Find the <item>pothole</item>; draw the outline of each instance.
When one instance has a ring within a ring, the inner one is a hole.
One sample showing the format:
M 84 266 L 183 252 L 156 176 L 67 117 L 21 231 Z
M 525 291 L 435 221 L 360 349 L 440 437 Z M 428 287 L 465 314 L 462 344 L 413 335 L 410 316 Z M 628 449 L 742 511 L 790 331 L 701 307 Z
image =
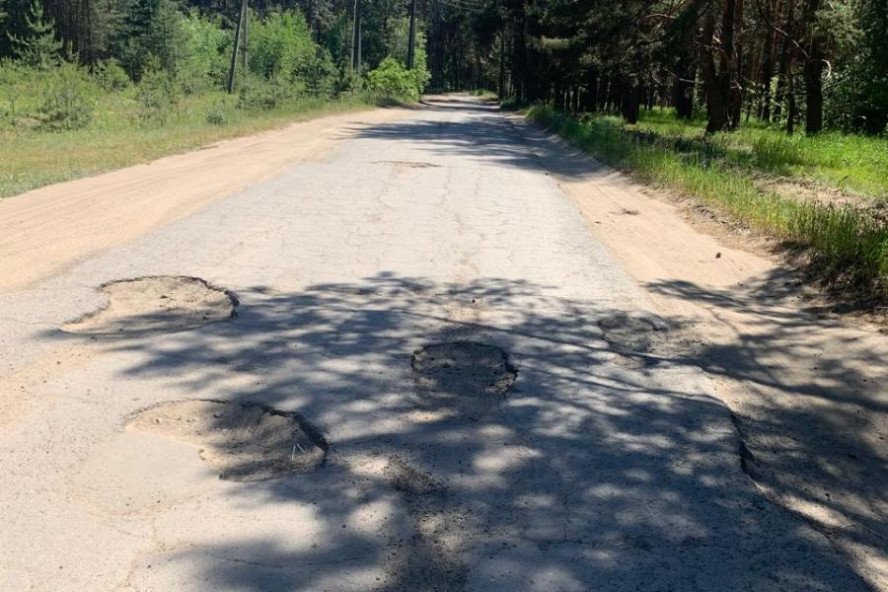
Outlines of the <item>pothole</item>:
M 112 282 L 102 285 L 101 289 L 108 299 L 107 306 L 80 319 L 64 325 L 62 329 L 67 332 L 92 335 L 117 335 L 184 331 L 231 318 L 238 303 L 237 298 L 230 292 L 214 286 L 199 278 L 180 276 L 153 276 Z
M 325 460 L 327 445 L 323 437 L 297 414 L 278 410 L 260 404 L 202 400 L 169 402 L 148 408 L 133 415 L 127 423 L 127 429 L 155 435 L 198 446 L 200 458 L 212 466 L 218 472 L 221 479 L 241 482 L 270 480 L 289 474 L 310 472 L 322 466 Z
M 651 351 L 657 343 L 664 339 L 664 333 L 667 327 L 664 323 L 659 323 L 653 319 L 643 318 L 622 313 L 618 313 L 600 320 L 598 324 L 602 330 L 606 341 L 619 350 L 636 353 L 646 353 Z
M 430 345 L 418 351 L 413 355 L 412 364 L 418 387 L 427 395 L 436 396 L 455 397 L 465 400 L 497 401 L 503 399 L 516 382 L 517 370 L 509 361 L 507 353 L 501 348 L 491 345 L 468 341 L 453 342 Z

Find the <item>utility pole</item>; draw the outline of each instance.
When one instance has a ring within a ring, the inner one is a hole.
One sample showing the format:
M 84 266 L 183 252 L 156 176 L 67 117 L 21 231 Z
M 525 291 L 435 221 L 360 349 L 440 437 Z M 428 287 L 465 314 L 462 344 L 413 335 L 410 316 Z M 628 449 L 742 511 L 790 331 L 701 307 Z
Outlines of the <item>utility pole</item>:
M 228 81 L 228 93 L 233 95 L 235 87 L 235 83 L 238 55 L 241 43 L 241 38 L 243 35 L 244 45 L 244 60 L 246 65 L 247 53 L 246 42 L 247 40 L 248 0 L 241 0 L 241 9 L 238 22 L 236 27 L 234 43 Z
M 357 28 L 358 10 L 358 0 L 354 0 L 353 19 L 353 26 L 350 56 L 349 67 L 353 70 L 355 69 Z
M 242 7 L 242 16 L 243 20 L 242 29 L 242 35 L 243 71 L 245 75 L 249 74 L 248 50 L 249 46 L 249 15 L 248 0 L 243 0 Z
M 352 67 L 359 75 L 361 70 L 362 52 L 362 37 L 361 14 L 361 4 L 360 0 L 355 0 L 354 9 L 353 39 L 352 46 Z
M 410 17 L 408 41 L 407 62 L 407 69 L 410 70 L 414 69 L 415 51 L 416 19 L 416 0 L 410 0 Z

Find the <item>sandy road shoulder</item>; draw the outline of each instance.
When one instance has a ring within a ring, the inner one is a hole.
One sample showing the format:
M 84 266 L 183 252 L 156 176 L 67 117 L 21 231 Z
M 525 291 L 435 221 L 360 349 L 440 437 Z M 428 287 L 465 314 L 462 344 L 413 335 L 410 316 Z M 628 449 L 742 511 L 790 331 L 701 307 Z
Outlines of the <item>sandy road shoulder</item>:
M 88 178 L 53 185 L 0 201 L 0 293 L 19 290 L 60 272 L 71 265 L 104 249 L 124 244 L 205 207 L 214 201 L 242 190 L 251 184 L 272 177 L 294 164 L 322 160 L 336 147 L 337 141 L 349 136 L 356 128 L 405 117 L 410 112 L 404 109 L 376 109 L 370 111 L 329 116 L 290 125 L 286 128 L 226 141 L 192 152 L 163 158 L 145 165 L 139 165 Z

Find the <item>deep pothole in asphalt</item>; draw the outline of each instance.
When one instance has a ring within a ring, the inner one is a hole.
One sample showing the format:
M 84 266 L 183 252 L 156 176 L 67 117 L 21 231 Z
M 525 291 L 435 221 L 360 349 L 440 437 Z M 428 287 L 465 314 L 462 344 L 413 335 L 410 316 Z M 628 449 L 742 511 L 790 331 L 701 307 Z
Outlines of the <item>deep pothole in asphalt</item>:
M 111 282 L 100 286 L 108 301 L 106 306 L 62 327 L 65 332 L 92 335 L 125 335 L 184 331 L 231 318 L 239 302 L 233 293 L 214 286 L 199 278 L 180 276 L 152 276 Z
M 665 339 L 666 325 L 653 319 L 643 318 L 622 313 L 618 313 L 602 319 L 597 323 L 602 330 L 605 340 L 618 350 L 622 352 L 639 353 L 649 353 L 661 342 Z
M 469 341 L 452 342 L 429 345 L 414 353 L 412 360 L 412 365 L 418 387 L 426 394 L 489 401 L 500 401 L 511 390 L 517 378 L 517 369 L 510 363 L 508 355 L 504 350 L 496 346 Z
M 327 443 L 321 434 L 297 414 L 254 403 L 244 403 L 209 400 L 170 401 L 147 408 L 131 416 L 127 423 L 127 429 L 171 439 L 199 447 L 199 457 L 218 472 L 221 479 L 241 482 L 270 480 L 290 474 L 312 472 L 325 463 Z

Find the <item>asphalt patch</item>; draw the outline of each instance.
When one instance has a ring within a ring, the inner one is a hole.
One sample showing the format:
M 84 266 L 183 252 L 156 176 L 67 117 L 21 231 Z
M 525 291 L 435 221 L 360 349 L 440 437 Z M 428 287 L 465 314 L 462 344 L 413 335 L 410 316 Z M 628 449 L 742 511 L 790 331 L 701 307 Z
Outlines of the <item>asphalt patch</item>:
M 171 439 L 199 447 L 200 458 L 212 466 L 223 480 L 244 482 L 270 480 L 291 474 L 312 472 L 324 465 L 327 448 L 326 440 L 316 430 L 297 414 L 253 403 L 243 403 L 208 400 L 167 402 L 147 408 L 130 417 L 126 429 Z
M 216 287 L 199 278 L 180 276 L 153 276 L 110 282 L 99 287 L 108 299 L 106 306 L 62 327 L 65 332 L 92 335 L 134 335 L 152 333 L 169 333 L 193 329 L 212 323 L 229 319 L 234 316 L 238 302 L 234 294 L 224 289 Z

